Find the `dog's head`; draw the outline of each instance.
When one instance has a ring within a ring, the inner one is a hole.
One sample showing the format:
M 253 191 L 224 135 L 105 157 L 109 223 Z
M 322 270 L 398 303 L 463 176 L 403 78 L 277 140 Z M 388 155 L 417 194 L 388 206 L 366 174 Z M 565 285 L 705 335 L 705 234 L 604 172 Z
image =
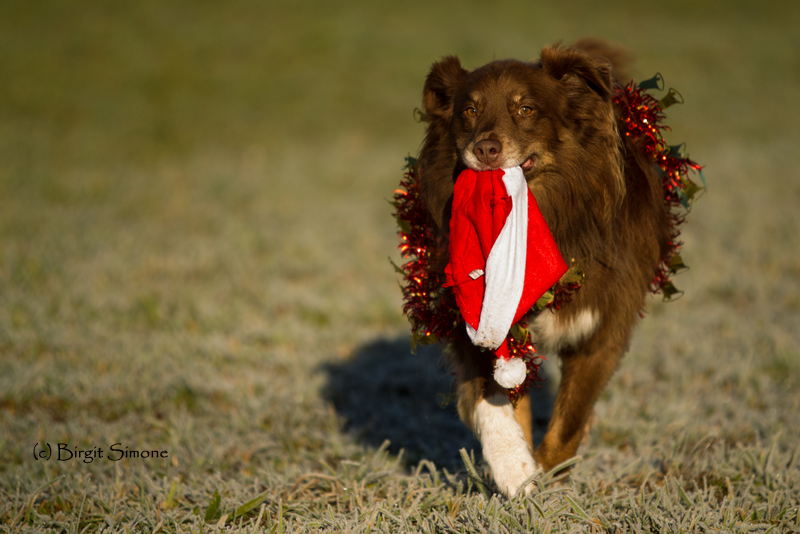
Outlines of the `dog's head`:
M 617 201 L 624 192 L 618 136 L 611 102 L 614 92 L 613 69 L 607 61 L 574 48 L 552 46 L 544 49 L 538 61 L 528 63 L 512 60 L 495 61 L 471 72 L 463 69 L 457 57 L 449 56 L 434 64 L 426 80 L 423 92 L 425 112 L 430 120 L 428 144 L 448 145 L 449 150 L 440 150 L 440 154 L 456 152 L 451 167 L 456 174 L 465 167 L 483 170 L 521 166 L 537 199 L 557 191 L 561 197 L 579 198 L 578 188 L 594 196 L 594 206 L 603 220 L 609 218 Z

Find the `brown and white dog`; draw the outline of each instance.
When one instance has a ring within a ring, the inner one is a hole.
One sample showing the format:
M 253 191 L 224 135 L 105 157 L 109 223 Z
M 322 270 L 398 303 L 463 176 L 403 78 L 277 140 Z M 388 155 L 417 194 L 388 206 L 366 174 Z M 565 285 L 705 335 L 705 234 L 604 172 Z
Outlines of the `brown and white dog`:
M 583 40 L 573 47 L 549 46 L 542 50 L 540 59 L 529 63 L 512 60 L 495 61 L 473 71 L 466 71 L 454 55 L 433 64 L 423 89 L 424 110 L 430 123 L 418 160 L 422 196 L 440 235 L 441 246 L 446 247 L 454 182 L 463 169 L 484 170 L 520 166 L 566 262 L 576 261 L 586 278 L 570 302 L 556 311 L 545 310 L 528 325 L 538 352 L 561 357 L 561 380 L 549 426 L 541 444 L 532 448 L 530 403 L 526 397 L 513 407 L 505 390 L 494 381 L 491 355 L 472 345 L 462 328 L 448 352 L 456 371 L 459 416 L 480 440 L 484 457 L 501 492 L 510 497 L 533 486 L 521 487 L 529 477 L 551 469 L 575 455 L 596 400 L 624 353 L 661 259 L 671 244 L 668 215 L 655 167 L 630 140 L 619 136 L 613 102 L 616 62 L 625 54 L 598 41 Z

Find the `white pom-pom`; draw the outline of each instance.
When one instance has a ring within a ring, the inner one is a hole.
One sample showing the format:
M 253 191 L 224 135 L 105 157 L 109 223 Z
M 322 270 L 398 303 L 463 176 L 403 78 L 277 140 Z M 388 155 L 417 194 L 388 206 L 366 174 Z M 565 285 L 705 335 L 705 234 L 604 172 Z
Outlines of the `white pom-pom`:
M 511 358 L 507 360 L 500 358 L 495 359 L 494 379 L 501 387 L 509 389 L 514 388 L 522 384 L 525 380 L 527 376 L 527 366 L 522 358 Z

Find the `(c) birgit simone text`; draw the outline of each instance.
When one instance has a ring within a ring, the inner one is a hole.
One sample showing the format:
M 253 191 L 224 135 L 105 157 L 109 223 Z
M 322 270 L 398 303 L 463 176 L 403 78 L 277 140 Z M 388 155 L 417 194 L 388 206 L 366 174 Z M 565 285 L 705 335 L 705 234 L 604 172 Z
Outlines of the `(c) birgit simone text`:
M 68 461 L 75 460 L 90 463 L 97 459 L 104 459 L 112 461 L 119 461 L 125 459 L 162 459 L 169 458 L 168 450 L 148 449 L 132 449 L 119 443 L 115 443 L 109 446 L 107 454 L 105 448 L 98 446 L 87 448 L 72 447 L 66 443 L 57 443 L 55 447 L 48 443 L 35 443 L 33 450 L 34 460 L 47 460 L 54 459 L 60 461 Z

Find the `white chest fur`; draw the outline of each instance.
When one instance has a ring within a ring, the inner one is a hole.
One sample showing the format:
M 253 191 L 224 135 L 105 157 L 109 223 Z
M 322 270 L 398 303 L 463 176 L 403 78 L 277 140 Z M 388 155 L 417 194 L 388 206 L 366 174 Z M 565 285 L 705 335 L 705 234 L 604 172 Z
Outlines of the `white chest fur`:
M 589 308 L 585 308 L 577 314 L 568 318 L 564 318 L 558 314 L 546 309 L 529 325 L 533 341 L 536 345 L 538 351 L 547 354 L 556 354 L 563 348 L 575 345 L 592 335 L 600 322 L 600 316 L 598 312 Z

